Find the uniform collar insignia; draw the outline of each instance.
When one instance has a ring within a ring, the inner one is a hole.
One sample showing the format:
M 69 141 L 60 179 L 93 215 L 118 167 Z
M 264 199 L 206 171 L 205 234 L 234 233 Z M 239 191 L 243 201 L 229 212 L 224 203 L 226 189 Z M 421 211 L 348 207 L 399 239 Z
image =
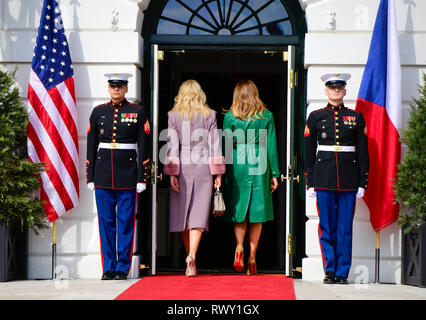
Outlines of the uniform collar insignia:
M 127 102 L 127 100 L 125 99 L 119 103 L 115 104 L 117 103 L 113 103 L 110 99 L 110 105 L 115 108 L 118 108 L 126 104 Z
M 327 107 L 333 111 L 339 111 L 344 109 L 345 107 L 343 103 L 341 105 L 337 106 L 331 105 L 333 104 L 328 103 Z

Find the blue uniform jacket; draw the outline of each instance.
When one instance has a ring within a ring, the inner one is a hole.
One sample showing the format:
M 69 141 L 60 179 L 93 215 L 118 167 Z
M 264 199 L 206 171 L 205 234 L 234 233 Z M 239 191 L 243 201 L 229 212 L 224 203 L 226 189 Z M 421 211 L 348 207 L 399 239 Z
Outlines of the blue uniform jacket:
M 150 125 L 145 111 L 142 106 L 130 103 L 126 100 L 117 105 L 110 102 L 98 106 L 93 109 L 89 122 L 89 128 L 87 134 L 87 157 L 86 164 L 87 182 L 94 182 L 95 187 L 115 189 L 124 189 L 135 188 L 137 183 L 146 183 L 149 175 L 149 149 L 148 145 L 150 130 Z M 136 150 L 110 149 L 98 148 L 100 142 L 111 143 L 136 143 L 138 150 L 138 157 Z
M 306 123 L 304 136 L 305 144 L 305 180 L 307 188 L 314 187 L 320 189 L 343 191 L 356 190 L 360 187 L 367 188 L 369 163 L 368 148 L 367 130 L 362 113 L 347 108 L 343 105 L 336 107 L 328 104 L 327 107 L 311 112 Z M 355 146 L 355 152 L 347 152 L 317 151 L 317 144 L 322 145 Z

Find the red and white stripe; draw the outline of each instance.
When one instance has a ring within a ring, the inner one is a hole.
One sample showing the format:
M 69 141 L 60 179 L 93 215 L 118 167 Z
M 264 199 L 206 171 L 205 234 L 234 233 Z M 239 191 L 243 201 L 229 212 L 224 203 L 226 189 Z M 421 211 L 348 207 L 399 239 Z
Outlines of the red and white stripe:
M 28 106 L 29 122 L 27 130 L 28 140 L 28 154 L 31 161 L 44 164 L 45 171 L 41 175 L 41 200 L 45 202 L 44 207 L 48 219 L 52 221 L 78 205 L 79 193 L 79 161 L 76 105 L 73 76 L 47 91 L 35 72 L 31 70 L 28 92 Z

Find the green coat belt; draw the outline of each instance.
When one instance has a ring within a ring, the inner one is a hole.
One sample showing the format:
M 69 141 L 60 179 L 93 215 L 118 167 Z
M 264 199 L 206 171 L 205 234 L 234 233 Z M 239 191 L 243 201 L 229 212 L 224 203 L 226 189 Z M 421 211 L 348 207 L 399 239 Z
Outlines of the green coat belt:
M 225 115 L 223 126 L 224 148 L 227 166 L 225 180 L 225 195 L 226 209 L 224 219 L 229 222 L 239 223 L 245 220 L 247 212 L 249 213 L 249 222 L 262 222 L 273 220 L 273 207 L 271 191 L 269 186 L 271 177 L 280 177 L 278 162 L 278 156 L 275 127 L 273 115 L 269 110 L 263 110 L 263 118 L 245 121 L 235 118 L 229 110 Z

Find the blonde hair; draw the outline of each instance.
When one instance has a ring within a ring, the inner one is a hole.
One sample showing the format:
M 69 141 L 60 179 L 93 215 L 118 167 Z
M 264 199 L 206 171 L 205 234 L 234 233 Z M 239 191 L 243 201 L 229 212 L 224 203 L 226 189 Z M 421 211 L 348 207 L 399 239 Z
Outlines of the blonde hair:
M 233 95 L 233 103 L 230 109 L 232 112 L 233 116 L 244 121 L 254 121 L 253 117 L 257 119 L 263 118 L 263 111 L 267 109 L 266 105 L 262 102 L 259 96 L 259 92 L 257 86 L 250 80 L 240 80 L 237 84 L 234 90 Z M 260 113 L 260 117 L 256 114 Z
M 172 112 L 176 111 L 179 112 L 180 118 L 184 117 L 184 118 L 195 121 L 200 112 L 206 119 L 209 115 L 211 110 L 206 102 L 206 96 L 202 89 L 200 85 L 197 81 L 190 79 L 182 83 L 180 87 L 177 95 L 174 99 L 175 103 L 173 108 L 168 112 Z

